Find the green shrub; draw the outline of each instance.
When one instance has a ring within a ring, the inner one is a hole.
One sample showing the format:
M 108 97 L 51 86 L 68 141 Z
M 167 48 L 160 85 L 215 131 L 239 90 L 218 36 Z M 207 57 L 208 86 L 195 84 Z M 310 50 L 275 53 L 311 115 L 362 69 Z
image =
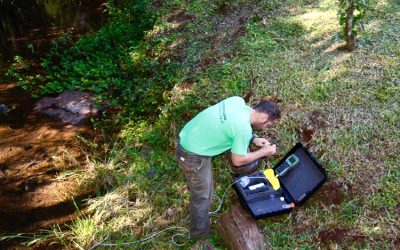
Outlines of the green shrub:
M 90 92 L 96 95 L 100 101 L 111 106 L 121 105 L 136 115 L 152 113 L 156 110 L 165 90 L 171 87 L 173 76 L 174 65 L 167 61 L 157 60 L 152 53 L 158 49 L 162 51 L 166 45 L 166 41 L 158 40 L 143 42 L 147 30 L 151 29 L 154 23 L 155 17 L 150 10 L 149 2 L 145 0 L 127 1 L 120 1 L 108 0 L 106 5 L 110 18 L 109 23 L 95 34 L 82 37 L 75 43 L 67 36 L 57 42 L 53 40 L 53 46 L 40 62 L 39 68 L 25 68 L 21 71 L 16 70 L 16 64 L 8 74 L 18 78 L 19 85 L 36 96 L 63 92 L 63 90 L 78 90 Z M 19 57 L 17 63 L 22 61 Z M 43 73 L 33 73 L 38 71 Z

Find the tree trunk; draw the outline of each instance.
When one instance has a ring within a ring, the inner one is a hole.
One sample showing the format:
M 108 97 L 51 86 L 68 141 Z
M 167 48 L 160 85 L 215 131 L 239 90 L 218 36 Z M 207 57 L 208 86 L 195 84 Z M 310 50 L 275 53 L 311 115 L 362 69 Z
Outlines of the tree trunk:
M 256 222 L 247 211 L 243 209 L 240 205 L 236 203 L 226 212 L 222 215 L 222 219 L 217 226 L 217 229 L 221 237 L 224 242 L 230 249 L 235 250 L 263 250 L 267 249 L 267 244 L 259 226 L 258 226 Z
M 354 6 L 354 2 L 352 1 L 350 1 L 349 6 L 346 11 L 346 21 L 344 29 L 346 44 L 346 46 L 347 50 L 352 51 L 357 47 L 356 37 L 355 36 L 353 30 L 353 19 L 355 7 Z

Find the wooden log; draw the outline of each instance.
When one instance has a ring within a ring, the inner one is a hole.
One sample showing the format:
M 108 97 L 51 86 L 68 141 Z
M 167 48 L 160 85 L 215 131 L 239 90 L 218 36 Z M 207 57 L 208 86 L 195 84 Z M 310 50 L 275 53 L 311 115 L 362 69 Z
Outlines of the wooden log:
M 267 249 L 267 244 L 260 228 L 256 222 L 246 210 L 242 208 L 240 204 L 234 203 L 228 211 L 223 214 L 221 221 L 217 225 L 217 229 L 223 241 L 228 247 L 229 249 L 236 250 L 263 250 Z

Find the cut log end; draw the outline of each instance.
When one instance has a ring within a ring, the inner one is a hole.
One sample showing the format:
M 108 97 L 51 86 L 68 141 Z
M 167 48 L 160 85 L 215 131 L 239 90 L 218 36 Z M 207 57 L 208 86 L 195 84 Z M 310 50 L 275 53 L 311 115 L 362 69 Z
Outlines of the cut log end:
M 230 249 L 237 250 L 263 250 L 267 249 L 267 243 L 263 234 L 255 219 L 252 218 L 249 213 L 238 204 L 236 203 L 226 212 L 222 216 L 221 220 L 217 226 L 217 229 L 223 241 Z

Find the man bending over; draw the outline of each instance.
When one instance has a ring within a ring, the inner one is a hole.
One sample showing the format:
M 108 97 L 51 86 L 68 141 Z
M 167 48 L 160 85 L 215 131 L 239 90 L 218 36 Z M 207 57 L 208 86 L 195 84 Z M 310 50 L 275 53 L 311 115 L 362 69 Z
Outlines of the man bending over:
M 210 230 L 209 210 L 212 198 L 213 190 L 213 184 L 211 158 L 224 152 L 230 150 L 231 160 L 234 165 L 232 169 L 237 173 L 241 174 L 245 174 L 255 170 L 251 163 L 265 157 L 274 155 L 276 152 L 276 145 L 271 145 L 266 139 L 257 137 L 253 135 L 253 129 L 264 130 L 275 122 L 280 116 L 280 111 L 276 103 L 268 100 L 264 100 L 251 107 L 245 104 L 245 100 L 240 97 L 230 97 L 202 111 L 185 125 L 179 135 L 179 144 L 176 149 L 176 157 L 177 161 L 185 175 L 188 187 L 190 191 L 190 218 L 191 222 L 190 231 L 190 238 L 197 238 L 208 237 Z M 251 142 L 259 148 L 252 152 L 247 151 Z M 254 169 L 248 169 L 250 165 Z

